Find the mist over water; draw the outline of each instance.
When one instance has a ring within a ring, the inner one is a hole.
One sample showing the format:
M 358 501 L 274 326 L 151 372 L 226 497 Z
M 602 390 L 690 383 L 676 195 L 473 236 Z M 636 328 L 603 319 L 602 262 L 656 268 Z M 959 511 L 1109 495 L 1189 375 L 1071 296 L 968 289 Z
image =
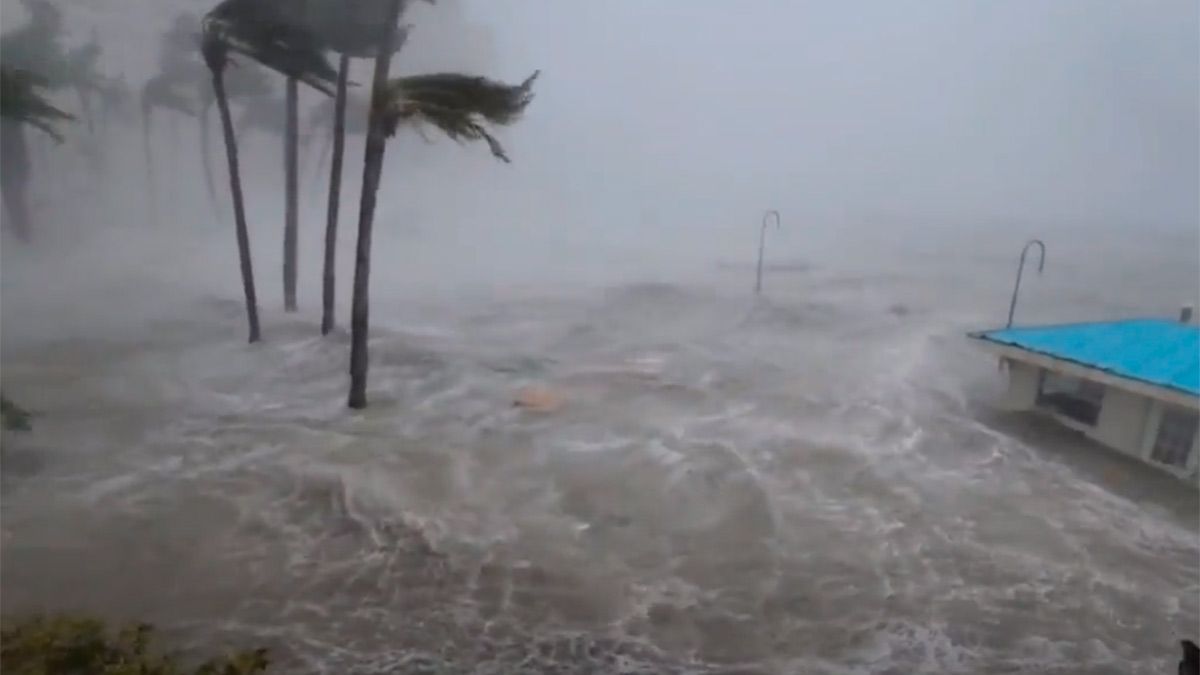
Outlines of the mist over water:
M 73 127 L 61 148 L 34 139 L 36 243 L 2 242 L 0 276 L 4 392 L 37 414 L 31 435 L 4 435 L 2 612 L 77 610 L 153 622 L 185 649 L 268 645 L 280 672 L 1006 673 L 1173 673 L 1179 638 L 1195 638 L 1200 620 L 1200 498 L 1190 486 L 1030 417 L 997 411 L 1005 378 L 963 333 L 1004 323 L 1019 249 L 1032 236 L 1047 243 L 1045 274 L 1026 269 L 1017 323 L 1176 315 L 1181 304 L 1200 304 L 1197 13 L 1194 4 L 889 2 L 844 9 L 820 4 L 500 3 L 444 1 L 412 9 L 413 38 L 395 63 L 402 73 L 456 68 L 516 81 L 541 67 L 536 98 L 521 123 L 500 132 L 515 164 L 497 165 L 483 149 L 403 133 L 389 145 L 372 264 L 370 408 L 347 411 L 348 334 L 319 337 L 320 257 L 327 183 L 316 167 L 319 137 L 302 154 L 300 313 L 281 312 L 282 148 L 267 130 L 240 136 L 265 342 L 248 346 L 221 147 L 216 210 L 206 199 L 192 119 L 161 117 L 154 134 L 159 221 L 151 225 L 137 121 L 117 119 L 100 134 Z M 80 39 L 96 24 L 112 71 L 136 87 L 156 70 L 153 43 L 182 5 L 107 1 L 64 10 Z M 338 322 L 347 321 L 362 138 L 349 138 L 338 259 Z M 759 220 L 767 207 L 782 211 L 782 228 L 768 231 L 765 294 L 752 295 Z M 512 406 L 525 387 L 550 390 L 562 405 L 542 414 Z M 100 172 L 83 161 L 88 144 L 105 149 Z M 5 31 L 22 9 L 5 0 Z M 135 4 L 154 20 L 124 21 Z

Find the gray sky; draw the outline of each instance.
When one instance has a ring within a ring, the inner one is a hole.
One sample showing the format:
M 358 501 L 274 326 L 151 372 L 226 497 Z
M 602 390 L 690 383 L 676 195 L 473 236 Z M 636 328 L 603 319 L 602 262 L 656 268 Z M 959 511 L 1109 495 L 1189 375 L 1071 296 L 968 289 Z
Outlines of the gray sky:
M 604 244 L 614 256 L 689 254 L 696 260 L 751 255 L 759 216 L 768 207 L 784 212 L 784 228 L 772 246 L 784 256 L 921 233 L 945 248 L 986 229 L 1003 241 L 1075 228 L 1186 233 L 1193 240 L 1200 227 L 1200 17 L 1194 0 L 885 0 L 854 2 L 663 0 L 441 0 L 435 8 L 418 2 L 407 18 L 417 27 L 396 65 L 399 73 L 459 69 L 516 82 L 540 67 L 536 99 L 519 125 L 500 131 L 515 164 L 500 166 L 481 149 L 403 134 L 390 144 L 379 220 L 406 250 L 414 232 L 459 243 L 468 237 L 493 258 L 511 250 L 515 267 L 548 257 L 574 262 Z M 68 21 L 80 38 L 98 24 L 110 61 L 137 87 L 154 70 L 158 36 L 180 7 L 202 12 L 207 3 L 148 0 L 98 0 L 67 6 Z M 244 176 L 256 193 L 250 207 L 273 219 L 280 186 L 275 152 L 246 151 Z M 17 0 L 4 0 L 6 30 L 24 17 Z M 355 193 L 360 149 L 351 141 L 347 176 Z M 306 201 L 305 223 L 324 218 L 320 199 Z M 428 250 L 426 258 L 466 256 L 445 246 Z M 369 82 L 368 64 L 357 64 L 354 79 Z M 145 21 L 126 21 L 140 7 Z M 183 179 L 199 190 L 198 174 Z
M 894 0 L 850 3 L 755 0 L 734 3 L 615 0 L 601 3 L 475 0 L 471 7 L 495 27 L 504 74 L 513 77 L 538 66 L 546 73 L 528 124 L 514 131 L 514 158 L 553 173 L 573 199 L 624 202 L 641 198 L 673 204 L 658 207 L 693 219 L 707 212 L 722 218 L 775 205 L 791 213 L 828 221 L 883 217 L 987 222 L 1026 220 L 1155 227 L 1197 227 L 1200 96 L 1197 3 L 1191 1 L 1073 0 L 1022 1 Z

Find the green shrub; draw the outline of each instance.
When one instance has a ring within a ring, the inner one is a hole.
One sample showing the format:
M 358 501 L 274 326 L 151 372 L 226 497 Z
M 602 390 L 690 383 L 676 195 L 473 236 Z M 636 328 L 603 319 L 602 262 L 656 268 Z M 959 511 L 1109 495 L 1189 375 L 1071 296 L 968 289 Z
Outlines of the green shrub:
M 6 621 L 0 631 L 0 671 L 7 675 L 251 675 L 265 672 L 268 662 L 266 650 L 253 650 L 211 660 L 196 667 L 183 667 L 173 656 L 159 652 L 151 647 L 153 628 L 147 624 L 135 624 L 112 633 L 101 620 L 83 617 L 58 616 L 27 618 L 11 622 Z

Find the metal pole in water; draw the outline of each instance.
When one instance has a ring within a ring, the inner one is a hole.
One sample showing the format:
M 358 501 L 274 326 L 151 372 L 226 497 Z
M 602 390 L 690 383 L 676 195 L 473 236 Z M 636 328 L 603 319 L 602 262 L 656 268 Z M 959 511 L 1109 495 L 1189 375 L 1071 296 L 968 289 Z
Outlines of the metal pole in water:
M 764 215 L 760 231 L 760 236 L 756 274 L 755 294 L 761 294 L 762 288 L 763 266 L 765 243 L 765 234 L 770 217 L 774 214 L 777 230 L 781 227 L 780 215 L 778 211 L 772 209 L 767 211 Z
M 1024 265 L 1027 253 L 1031 246 L 1036 245 L 1039 247 L 1040 251 L 1039 261 L 1037 271 L 1039 275 L 1043 272 L 1046 252 L 1044 243 L 1039 238 L 1028 241 L 1022 250 L 1019 262 L 1018 270 L 1007 319 L 1006 328 L 1011 328 L 1013 321 L 1015 309 L 1017 303 Z

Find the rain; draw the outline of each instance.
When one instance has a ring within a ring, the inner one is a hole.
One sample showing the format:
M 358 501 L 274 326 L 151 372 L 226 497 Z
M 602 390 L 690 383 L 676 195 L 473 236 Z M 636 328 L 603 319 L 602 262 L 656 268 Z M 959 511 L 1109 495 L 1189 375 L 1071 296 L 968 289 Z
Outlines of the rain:
M 1138 320 L 1194 332 L 1200 286 L 1200 7 L 1182 0 L 1145 5 L 1114 0 L 682 3 L 444 0 L 2 0 L 0 366 L 4 421 L 0 447 L 0 611 L 8 660 L 30 616 L 94 617 L 115 628 L 143 622 L 184 665 L 241 650 L 249 673 L 1150 674 L 1173 672 L 1200 638 L 1200 507 L 1195 394 L 1104 370 L 1098 382 L 1147 398 L 1144 417 L 1076 424 L 1086 388 L 1058 391 L 1055 377 L 1085 372 L 1044 353 L 1024 372 L 1016 330 Z M 1163 420 L 1177 408 L 1191 434 L 1172 455 Z M 1200 350 L 1168 364 L 1200 373 Z M 1022 372 L 1039 373 L 1020 407 Z

